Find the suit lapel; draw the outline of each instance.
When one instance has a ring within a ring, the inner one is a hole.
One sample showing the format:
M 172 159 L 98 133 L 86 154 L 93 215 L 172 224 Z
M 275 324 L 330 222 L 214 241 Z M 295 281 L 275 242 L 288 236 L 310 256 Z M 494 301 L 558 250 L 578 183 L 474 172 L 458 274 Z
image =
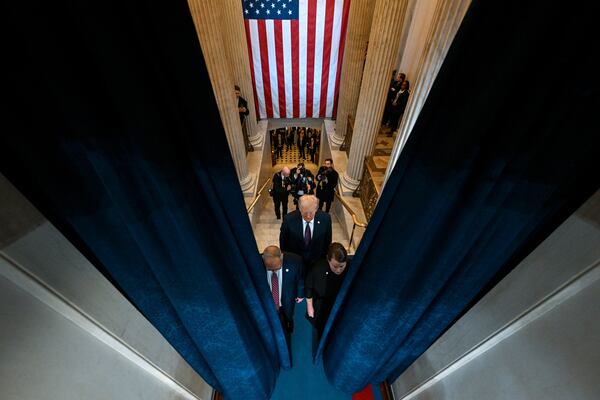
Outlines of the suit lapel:
M 317 212 L 313 221 L 313 232 L 311 240 L 312 238 L 313 239 L 319 235 L 321 231 L 320 216 L 318 212 Z M 311 241 L 311 246 L 312 244 L 312 240 Z
M 299 217 L 299 229 L 300 237 L 303 242 L 304 239 L 304 221 L 300 213 L 299 215 L 298 213 Z

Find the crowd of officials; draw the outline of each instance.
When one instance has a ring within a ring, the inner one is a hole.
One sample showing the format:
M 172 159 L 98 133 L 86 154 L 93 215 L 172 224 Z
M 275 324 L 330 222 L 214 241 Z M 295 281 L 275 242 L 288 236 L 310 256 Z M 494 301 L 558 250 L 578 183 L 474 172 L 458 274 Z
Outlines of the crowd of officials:
M 340 243 L 332 242 L 332 222 L 329 212 L 334 198 L 339 176 L 333 165 L 333 159 L 326 158 L 315 175 L 306 167 L 303 161 L 315 162 L 320 142 L 320 132 L 316 129 L 300 127 L 286 127 L 271 131 L 271 142 L 275 158 L 282 158 L 284 151 L 290 151 L 297 147 L 300 160 L 292 169 L 286 166 L 274 174 L 269 192 L 273 200 L 276 218 L 282 220 L 279 238 L 279 246 L 272 245 L 265 248 L 262 256 L 273 301 L 284 331 L 291 355 L 291 337 L 294 327 L 294 306 L 306 299 L 306 319 L 313 325 L 313 355 L 322 336 L 328 319 L 348 270 L 350 259 L 345 248 Z M 407 104 L 409 95 L 409 84 L 405 74 L 394 72 L 387 95 L 382 125 L 392 131 L 397 129 Z M 288 214 L 288 200 L 291 195 L 296 209 Z M 241 121 L 246 107 L 241 101 L 239 110 Z
M 284 153 L 297 148 L 300 160 L 308 161 L 315 163 L 319 149 L 321 137 L 319 129 L 307 127 L 281 127 L 270 132 L 271 143 L 275 158 L 282 158 Z

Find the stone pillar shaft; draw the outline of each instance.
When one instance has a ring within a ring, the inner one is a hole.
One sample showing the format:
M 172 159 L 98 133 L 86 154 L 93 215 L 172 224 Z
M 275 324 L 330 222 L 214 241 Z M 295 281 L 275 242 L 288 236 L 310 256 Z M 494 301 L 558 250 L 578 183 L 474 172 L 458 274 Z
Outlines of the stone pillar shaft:
M 223 125 L 242 191 L 247 192 L 253 187 L 253 178 L 249 173 L 247 165 L 245 148 L 234 89 L 234 85 L 228 60 L 224 51 L 225 45 L 222 34 L 222 3 L 217 0 L 187 0 L 192 15 L 204 58 Z
M 401 36 L 403 22 L 407 6 L 407 0 L 377 0 L 374 11 L 367 52 L 367 56 L 363 75 L 347 169 L 341 178 L 341 182 L 346 192 L 356 189 L 360 181 L 362 174 L 364 158 L 372 153 L 377 135 L 380 129 L 391 73 L 394 67 Z
M 412 130 L 435 80 L 452 42 L 472 0 L 439 0 L 436 7 L 434 16 L 425 46 L 420 59 L 417 75 L 413 80 L 411 85 L 412 91 L 401 122 L 384 179 L 384 186 Z
M 340 80 L 339 102 L 337 112 L 335 134 L 332 138 L 334 144 L 339 145 L 342 143 L 346 134 L 348 117 L 350 115 L 356 116 L 356 110 L 358 103 L 368 40 L 372 21 L 375 0 L 352 0 L 350 4 L 349 16 L 345 47 L 342 64 Z
M 242 96 L 247 100 L 248 104 L 249 115 L 245 119 L 246 130 L 249 138 L 253 146 L 262 144 L 262 140 L 257 129 L 257 123 L 252 82 L 246 36 L 244 25 L 242 2 L 239 0 L 224 0 L 222 6 L 224 9 L 222 24 L 225 32 L 228 60 L 229 58 L 234 83 L 240 87 Z

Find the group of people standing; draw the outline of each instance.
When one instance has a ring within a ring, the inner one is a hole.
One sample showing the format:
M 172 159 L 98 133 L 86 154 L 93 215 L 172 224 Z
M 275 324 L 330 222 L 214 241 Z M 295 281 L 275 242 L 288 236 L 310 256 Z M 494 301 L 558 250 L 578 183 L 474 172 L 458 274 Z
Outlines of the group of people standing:
M 282 158 L 284 150 L 289 151 L 296 147 L 298 150 L 299 158 L 306 161 L 310 160 L 310 162 L 315 163 L 316 155 L 319 151 L 320 139 L 320 130 L 315 128 L 297 127 L 282 127 L 271 132 L 271 144 L 276 158 Z
M 292 196 L 294 204 L 298 210 L 299 205 L 298 201 L 301 196 L 309 194 L 310 195 L 316 194 L 318 201 L 318 209 L 322 210 L 325 205 L 325 212 L 329 213 L 335 194 L 335 189 L 338 183 L 339 175 L 334 168 L 332 159 L 328 158 L 320 168 L 315 177 L 310 170 L 306 168 L 303 162 L 299 162 L 296 167 L 291 169 L 287 166 L 283 167 L 280 171 L 274 174 L 270 194 L 273 199 L 276 218 L 279 219 L 287 214 L 289 196 Z
M 397 129 L 408 102 L 410 91 L 410 84 L 404 73 L 397 73 L 391 80 L 387 96 L 382 122 L 383 126 L 390 129 L 388 136 L 392 136 L 392 132 Z
M 347 272 L 350 261 L 346 250 L 340 243 L 332 242 L 332 222 L 329 214 L 319 210 L 319 200 L 315 195 L 305 194 L 299 198 L 297 210 L 286 215 L 281 226 L 279 238 L 279 247 L 274 245 L 266 247 L 262 254 L 263 261 L 267 274 L 267 279 L 276 310 L 282 324 L 288 345 L 291 351 L 291 334 L 294 328 L 294 315 L 295 305 L 306 299 L 307 312 L 305 316 L 313 327 L 313 356 L 324 329 L 328 318 Z

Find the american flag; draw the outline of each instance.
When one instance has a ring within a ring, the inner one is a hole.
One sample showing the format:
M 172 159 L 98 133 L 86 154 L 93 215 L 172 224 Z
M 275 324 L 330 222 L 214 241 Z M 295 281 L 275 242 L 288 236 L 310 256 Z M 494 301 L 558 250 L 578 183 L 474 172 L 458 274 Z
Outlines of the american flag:
M 350 0 L 242 0 L 242 9 L 244 14 L 246 34 L 257 114 L 258 118 L 297 118 L 312 117 L 316 118 L 335 117 L 339 87 L 339 80 Z

